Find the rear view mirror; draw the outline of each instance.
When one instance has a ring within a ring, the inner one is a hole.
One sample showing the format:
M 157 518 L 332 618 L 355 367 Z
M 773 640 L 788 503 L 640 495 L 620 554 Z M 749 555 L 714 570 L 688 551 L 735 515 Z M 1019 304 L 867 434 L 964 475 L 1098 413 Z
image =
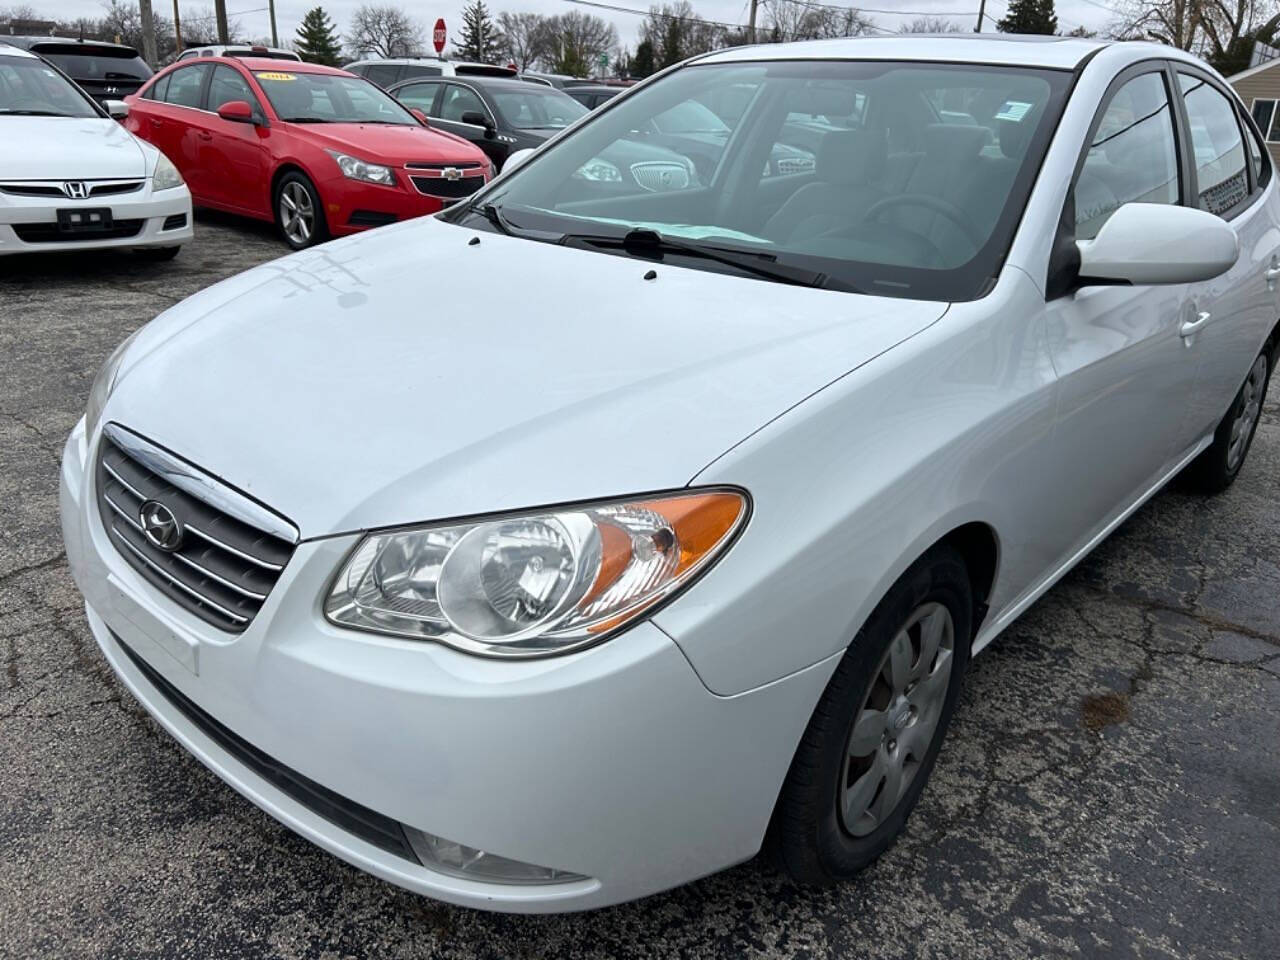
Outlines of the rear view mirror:
M 503 173 L 513 170 L 531 156 L 534 152 L 534 148 L 525 148 L 511 153 L 506 159 L 502 168 Z
M 1105 223 L 1095 238 L 1076 242 L 1080 253 L 1079 281 L 1082 286 L 1095 281 L 1140 284 L 1171 284 L 1204 281 L 1220 275 L 1235 265 L 1239 255 L 1238 240 L 1234 231 L 1219 217 L 1202 210 L 1164 204 L 1128 203 L 1118 208 Z
M 493 129 L 493 126 L 484 113 L 477 111 L 469 111 L 463 113 L 459 119 L 463 123 L 483 127 L 487 130 Z
M 129 112 L 129 108 L 128 104 L 121 100 L 106 100 L 104 103 L 105 108 L 112 119 L 121 120 L 125 119 Z
M 217 111 L 217 115 L 224 120 L 232 122 L 249 123 L 255 123 L 253 110 L 248 102 L 241 100 L 234 100 L 222 104 Z

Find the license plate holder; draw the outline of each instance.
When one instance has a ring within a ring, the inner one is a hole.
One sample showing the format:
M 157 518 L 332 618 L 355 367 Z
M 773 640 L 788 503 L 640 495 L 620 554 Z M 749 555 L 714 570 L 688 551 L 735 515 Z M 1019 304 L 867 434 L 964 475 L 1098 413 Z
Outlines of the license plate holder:
M 61 208 L 56 211 L 59 232 L 74 234 L 93 234 L 106 232 L 112 229 L 113 217 L 111 208 Z

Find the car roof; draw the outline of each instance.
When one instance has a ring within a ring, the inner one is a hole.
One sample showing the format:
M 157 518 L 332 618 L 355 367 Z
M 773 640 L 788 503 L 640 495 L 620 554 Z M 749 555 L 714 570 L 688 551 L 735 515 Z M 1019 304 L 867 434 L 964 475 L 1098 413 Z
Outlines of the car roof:
M 217 57 L 201 57 L 198 62 L 217 62 L 241 64 L 251 71 L 275 71 L 295 73 L 354 76 L 345 70 L 319 64 L 265 57 L 217 56 Z
M 132 51 L 136 56 L 139 52 L 132 46 L 107 41 L 50 35 L 10 35 L 0 38 L 0 43 L 7 43 L 13 46 L 27 49 L 41 43 L 49 43 L 77 45 L 98 48 L 109 48 Z
M 426 78 L 430 79 L 442 79 L 475 84 L 486 89 L 503 90 L 517 90 L 523 92 L 527 92 L 531 90 L 554 90 L 559 93 L 565 92 L 543 84 L 532 83 L 513 77 L 502 77 L 466 74 L 454 77 L 442 78 Z
M 738 47 L 718 51 L 697 59 L 697 63 L 726 63 L 750 61 L 807 59 L 824 60 L 848 59 L 901 60 L 997 64 L 1066 69 L 1073 69 L 1095 52 L 1108 44 L 1102 41 L 1068 37 L 1010 34 L 949 34 L 833 39 Z M 1160 47 L 1167 55 L 1173 48 Z M 1145 47 L 1156 46 L 1151 44 L 1133 44 Z
M 592 94 L 607 93 L 620 94 L 629 88 L 620 86 L 607 84 L 579 84 L 567 88 L 563 91 L 570 95 L 574 92 L 578 92 Z
M 38 56 L 18 46 L 11 45 L 4 41 L 0 41 L 0 55 L 17 58 L 40 59 Z

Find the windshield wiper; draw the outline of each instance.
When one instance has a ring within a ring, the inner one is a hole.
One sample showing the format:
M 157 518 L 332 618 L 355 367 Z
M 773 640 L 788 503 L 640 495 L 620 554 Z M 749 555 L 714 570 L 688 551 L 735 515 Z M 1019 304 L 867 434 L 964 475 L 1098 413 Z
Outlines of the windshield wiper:
M 724 264 L 766 279 L 794 285 L 814 287 L 828 286 L 828 275 L 822 272 L 778 263 L 774 253 L 743 251 L 668 237 L 648 228 L 635 228 L 620 237 L 616 236 L 577 234 L 566 234 L 559 239 L 562 244 L 581 243 L 598 247 L 621 249 L 641 253 L 670 253 L 704 259 Z

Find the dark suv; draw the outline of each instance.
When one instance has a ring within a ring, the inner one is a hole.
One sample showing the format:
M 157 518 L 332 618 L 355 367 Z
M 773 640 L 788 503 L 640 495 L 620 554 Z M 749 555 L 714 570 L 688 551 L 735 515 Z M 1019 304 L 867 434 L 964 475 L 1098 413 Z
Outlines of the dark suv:
M 140 56 L 135 47 L 98 41 L 42 36 L 3 36 L 0 41 L 31 51 L 50 62 L 78 84 L 91 97 L 103 107 L 108 100 L 119 100 L 138 91 L 154 72 Z

